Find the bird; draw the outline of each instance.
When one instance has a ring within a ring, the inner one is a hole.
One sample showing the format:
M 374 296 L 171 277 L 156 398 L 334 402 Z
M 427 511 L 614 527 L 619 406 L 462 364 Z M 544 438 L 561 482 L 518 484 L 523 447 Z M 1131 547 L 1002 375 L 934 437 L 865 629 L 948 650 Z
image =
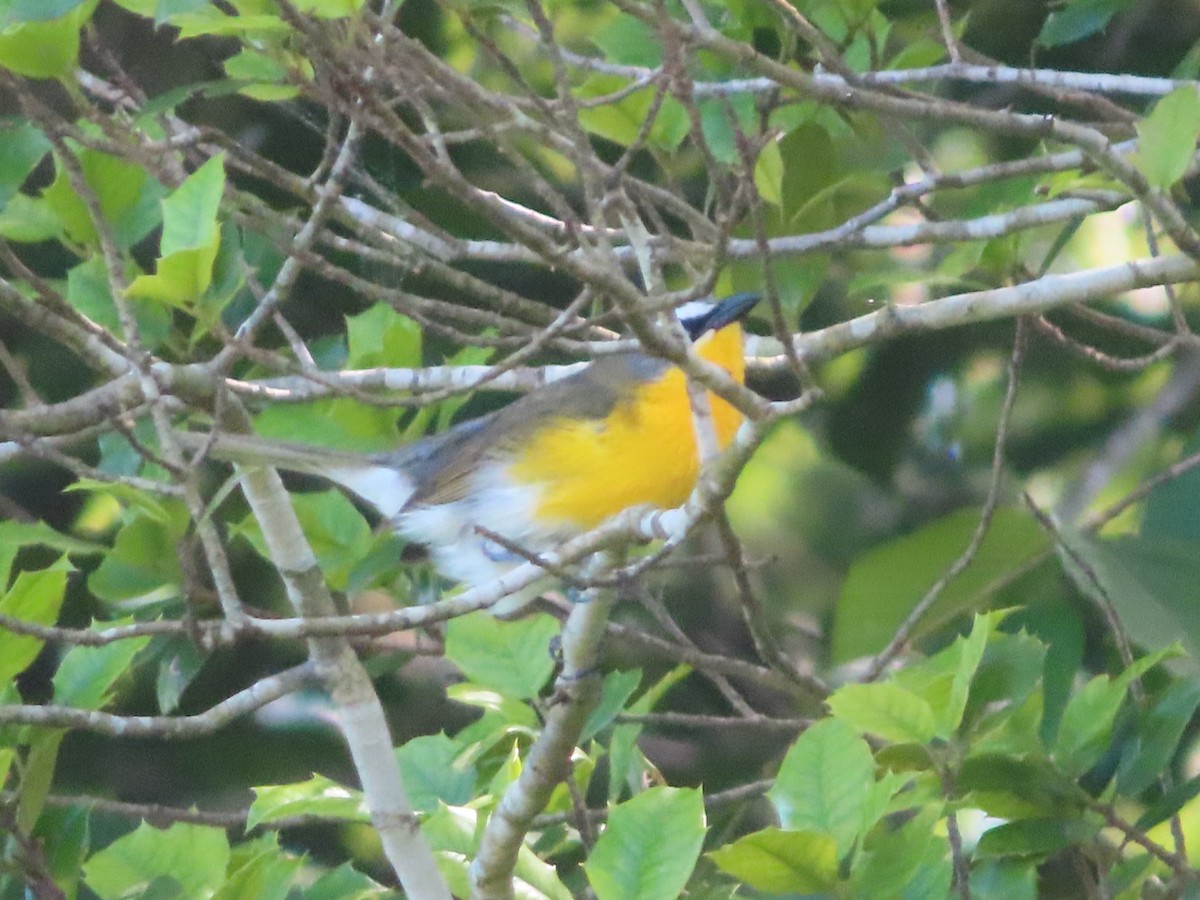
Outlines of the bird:
M 576 373 L 529 392 L 497 411 L 454 425 L 446 431 L 381 453 L 356 453 L 233 433 L 185 433 L 191 447 L 206 447 L 210 456 L 243 466 L 268 465 L 325 479 L 344 489 L 371 508 L 405 540 L 426 546 L 435 568 L 444 577 L 468 588 L 489 584 L 531 556 L 546 552 L 628 509 L 644 505 L 665 509 L 683 505 L 698 480 L 701 460 L 684 372 L 667 360 L 632 350 L 600 356 Z M 677 308 L 676 315 L 699 356 L 727 371 L 738 383 L 744 382 L 744 337 L 741 323 L 760 298 L 755 293 L 740 293 L 720 299 L 692 301 Z M 742 422 L 742 414 L 724 399 L 710 393 L 713 424 L 719 446 L 727 445 Z M 498 615 L 514 614 L 547 589 L 543 579 L 515 592 L 492 609 Z

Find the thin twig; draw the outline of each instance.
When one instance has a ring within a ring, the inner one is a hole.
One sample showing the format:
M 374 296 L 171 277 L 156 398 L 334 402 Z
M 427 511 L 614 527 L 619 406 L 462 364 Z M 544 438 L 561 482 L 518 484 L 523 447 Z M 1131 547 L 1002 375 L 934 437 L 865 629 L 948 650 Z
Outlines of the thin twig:
M 876 680 L 903 649 L 920 621 L 941 596 L 944 591 L 973 561 L 988 531 L 1000 497 L 1008 430 L 1015 402 L 1021 367 L 1025 355 L 1027 328 L 1024 319 L 1018 319 L 1009 364 L 1007 387 L 997 427 L 992 459 L 990 483 L 977 525 L 967 546 L 962 553 L 928 590 L 899 627 L 885 648 L 870 663 L 864 681 Z

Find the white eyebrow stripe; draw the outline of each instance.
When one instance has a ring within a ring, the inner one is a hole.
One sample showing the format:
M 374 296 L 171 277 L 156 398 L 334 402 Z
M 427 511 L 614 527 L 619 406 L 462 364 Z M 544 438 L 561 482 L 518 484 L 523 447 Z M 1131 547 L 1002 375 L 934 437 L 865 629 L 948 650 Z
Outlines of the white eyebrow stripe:
M 712 312 L 716 304 L 710 301 L 702 300 L 692 300 L 680 306 L 675 309 L 676 315 L 681 321 L 694 320 L 699 319 Z

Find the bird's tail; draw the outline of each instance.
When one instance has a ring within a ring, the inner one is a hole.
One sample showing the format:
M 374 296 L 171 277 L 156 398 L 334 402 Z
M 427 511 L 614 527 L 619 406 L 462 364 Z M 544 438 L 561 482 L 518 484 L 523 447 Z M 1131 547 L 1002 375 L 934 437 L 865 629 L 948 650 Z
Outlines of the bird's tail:
M 313 475 L 329 480 L 356 495 L 387 519 L 394 517 L 414 493 L 415 487 L 412 480 L 398 465 L 385 463 L 378 457 L 243 434 L 225 433 L 211 435 L 194 432 L 178 432 L 177 437 L 184 448 L 196 453 L 204 448 L 212 457 L 242 466 L 271 466 L 298 473 Z

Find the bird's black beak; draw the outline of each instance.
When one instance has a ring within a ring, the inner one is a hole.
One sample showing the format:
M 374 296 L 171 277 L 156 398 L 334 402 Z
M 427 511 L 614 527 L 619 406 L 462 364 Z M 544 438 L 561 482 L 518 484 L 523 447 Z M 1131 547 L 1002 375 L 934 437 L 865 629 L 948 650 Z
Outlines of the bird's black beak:
M 761 299 L 761 295 L 753 292 L 743 292 L 719 299 L 708 314 L 685 324 L 690 337 L 694 340 L 706 332 L 719 330 L 744 318 Z

